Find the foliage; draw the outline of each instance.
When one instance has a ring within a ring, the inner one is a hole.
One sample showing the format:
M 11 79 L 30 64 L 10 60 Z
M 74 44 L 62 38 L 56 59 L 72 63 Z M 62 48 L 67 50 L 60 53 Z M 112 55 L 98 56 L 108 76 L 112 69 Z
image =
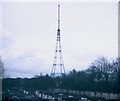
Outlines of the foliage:
M 1 59 L 1 56 L 0 59 L 0 79 L 5 77 L 5 71 L 3 63 Z
M 88 69 L 81 71 L 77 71 L 74 69 L 67 74 L 62 76 L 63 77 L 57 77 L 53 78 L 48 75 L 43 76 L 43 75 L 38 76 L 33 78 L 27 79 L 29 78 L 23 78 L 25 79 L 19 78 L 4 78 L 3 81 L 3 90 L 11 89 L 15 87 L 23 88 L 28 89 L 45 90 L 60 88 L 59 89 L 73 90 L 86 91 L 90 91 L 107 92 L 120 93 L 120 87 L 119 89 L 120 81 L 120 58 L 118 58 L 114 61 L 110 62 L 105 57 L 101 57 L 97 59 L 92 63 L 91 64 Z

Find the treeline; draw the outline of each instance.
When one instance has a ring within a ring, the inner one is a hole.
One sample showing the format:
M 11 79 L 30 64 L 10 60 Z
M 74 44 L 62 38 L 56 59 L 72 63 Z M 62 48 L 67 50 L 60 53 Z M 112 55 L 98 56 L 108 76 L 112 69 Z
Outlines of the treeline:
M 88 69 L 81 71 L 76 71 L 75 69 L 71 71 L 67 74 L 62 76 L 63 77 L 57 77 L 53 78 L 48 75 L 43 76 L 43 75 L 38 76 L 33 78 L 15 78 L 17 79 L 9 78 L 4 78 L 2 82 L 3 86 L 2 84 L 3 91 L 10 89 L 17 88 L 40 90 L 57 89 L 55 88 L 62 89 L 71 90 L 88 91 L 102 92 L 115 93 L 120 93 L 120 58 L 115 59 L 117 60 L 112 61 L 108 61 L 107 58 L 103 57 L 101 57 L 97 59 L 92 63 L 91 64 Z

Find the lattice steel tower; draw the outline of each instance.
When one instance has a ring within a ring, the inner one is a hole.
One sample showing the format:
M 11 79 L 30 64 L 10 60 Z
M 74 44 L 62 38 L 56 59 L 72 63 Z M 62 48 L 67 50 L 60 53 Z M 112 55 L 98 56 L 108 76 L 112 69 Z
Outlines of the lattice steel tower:
M 62 56 L 61 42 L 60 31 L 60 2 L 58 5 L 58 23 L 57 36 L 56 45 L 54 59 L 51 72 L 51 77 L 62 76 L 65 74 L 65 69 Z

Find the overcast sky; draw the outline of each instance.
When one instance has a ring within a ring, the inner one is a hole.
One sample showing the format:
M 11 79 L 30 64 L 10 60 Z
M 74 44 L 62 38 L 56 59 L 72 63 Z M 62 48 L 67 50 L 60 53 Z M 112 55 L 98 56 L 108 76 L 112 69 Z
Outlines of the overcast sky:
M 11 77 L 31 77 L 38 74 L 43 73 L 50 73 L 53 61 L 55 46 L 56 42 L 57 26 L 57 2 L 2 2 L 2 22 L 2 27 L 0 27 L 2 31 L 2 35 L 0 36 L 0 40 L 2 40 L 2 46 L 0 51 L 3 63 L 6 69 L 7 75 Z M 113 59 L 117 57 L 118 53 L 118 6 L 117 2 L 61 2 L 61 25 L 62 51 L 65 68 L 67 72 L 73 69 L 80 70 L 86 69 L 96 58 L 100 56 L 104 56 L 109 59 Z

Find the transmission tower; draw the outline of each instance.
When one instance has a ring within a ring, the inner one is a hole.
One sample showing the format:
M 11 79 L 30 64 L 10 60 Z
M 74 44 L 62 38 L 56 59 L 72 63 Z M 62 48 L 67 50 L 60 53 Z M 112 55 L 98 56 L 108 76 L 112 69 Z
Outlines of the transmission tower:
M 58 5 L 58 23 L 57 36 L 56 45 L 54 58 L 51 72 L 51 77 L 62 76 L 65 74 L 65 69 L 62 56 L 61 42 L 60 29 L 60 2 Z

